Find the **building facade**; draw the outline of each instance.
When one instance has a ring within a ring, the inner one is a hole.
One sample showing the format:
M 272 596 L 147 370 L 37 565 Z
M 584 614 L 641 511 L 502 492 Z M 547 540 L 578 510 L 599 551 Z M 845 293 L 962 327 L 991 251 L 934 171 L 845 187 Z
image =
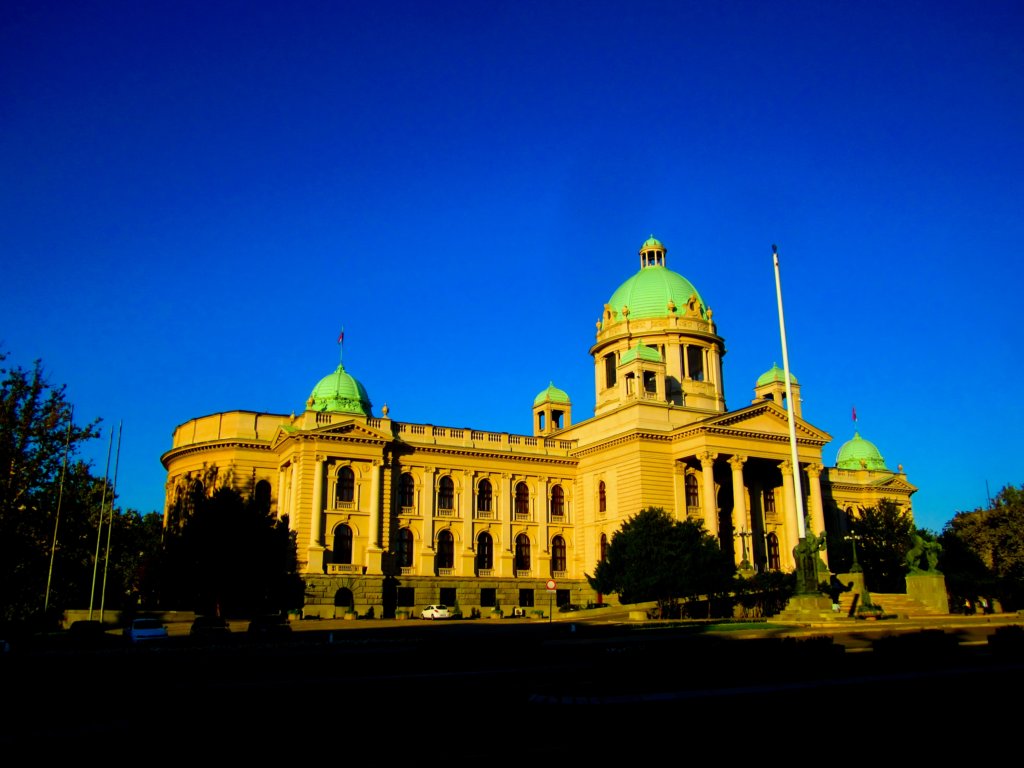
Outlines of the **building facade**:
M 901 471 L 888 471 L 877 448 L 857 434 L 840 449 L 836 467 L 825 467 L 821 456 L 831 436 L 802 419 L 798 381 L 791 376 L 792 403 L 787 402 L 784 373 L 775 365 L 755 382 L 753 403 L 731 412 L 725 404 L 722 360 L 726 350 L 710 309 L 693 285 L 666 265 L 667 248 L 652 236 L 640 247 L 640 269 L 613 292 L 598 321 L 593 346 L 595 405 L 593 417 L 574 423 L 570 396 L 551 384 L 534 398 L 532 435 L 516 434 L 392 421 L 386 411 L 375 417 L 366 389 L 341 365 L 318 382 L 298 415 L 232 411 L 193 419 L 175 428 L 172 447 L 161 457 L 167 472 L 165 526 L 180 525 L 193 499 L 226 484 L 258 499 L 296 531 L 301 572 L 307 584 L 306 615 L 335 616 L 349 606 L 381 616 L 434 603 L 457 604 L 462 610 L 549 611 L 551 604 L 599 602 L 586 580 L 622 522 L 645 507 L 657 506 L 702 523 L 737 560 L 755 570 L 792 570 L 798 534 L 797 489 L 789 439 L 788 407 L 796 419 L 798 470 L 807 519 L 814 532 L 843 532 L 850 515 L 887 497 L 909 511 L 914 488 Z

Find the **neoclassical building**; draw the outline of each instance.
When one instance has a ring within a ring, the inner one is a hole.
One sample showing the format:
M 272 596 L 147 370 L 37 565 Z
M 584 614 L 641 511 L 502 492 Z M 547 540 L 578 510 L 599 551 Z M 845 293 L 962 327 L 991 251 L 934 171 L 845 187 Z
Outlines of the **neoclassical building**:
M 645 507 L 658 506 L 702 523 L 736 559 L 758 570 L 792 569 L 797 535 L 797 503 L 786 408 L 794 409 L 803 504 L 813 530 L 842 532 L 848 516 L 887 497 L 909 510 L 913 488 L 901 471 L 888 471 L 877 448 L 857 434 L 841 448 L 835 467 L 825 467 L 822 453 L 831 436 L 802 419 L 799 382 L 791 376 L 792 403 L 787 402 L 784 372 L 775 365 L 755 382 L 751 404 L 730 412 L 725 404 L 722 360 L 726 350 L 709 306 L 690 282 L 667 267 L 665 245 L 652 237 L 641 246 L 639 269 L 613 292 L 603 307 L 593 343 L 594 417 L 574 423 L 570 395 L 551 384 L 534 397 L 531 435 L 392 421 L 386 409 L 375 417 L 367 390 L 341 365 L 316 383 L 301 413 L 289 415 L 236 410 L 193 419 L 175 428 L 172 448 L 161 457 L 167 471 L 165 525 L 178 525 L 194 498 L 225 484 L 251 495 L 277 516 L 286 516 L 298 539 L 300 567 L 307 584 L 306 615 L 332 616 L 350 604 L 379 616 L 442 601 L 462 608 L 547 609 L 550 601 L 580 603 L 599 600 L 586 581 L 621 522 Z

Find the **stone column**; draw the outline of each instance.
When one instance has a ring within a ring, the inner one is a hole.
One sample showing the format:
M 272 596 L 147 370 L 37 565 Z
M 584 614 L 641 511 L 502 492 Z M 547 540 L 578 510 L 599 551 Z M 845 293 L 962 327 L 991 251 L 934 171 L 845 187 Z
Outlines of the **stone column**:
M 703 490 L 702 504 L 704 515 L 705 528 L 710 535 L 717 537 L 719 533 L 718 508 L 716 499 L 713 472 L 713 465 L 718 453 L 706 452 L 696 455 L 700 462 L 702 470 Z
M 785 552 L 780 553 L 781 566 L 785 569 L 790 569 L 795 567 L 793 551 L 799 540 L 798 516 L 794 486 L 792 462 L 783 460 L 780 464 L 783 482 L 785 512 Z
M 381 485 L 382 466 L 383 462 L 379 459 L 373 459 L 371 463 L 371 479 L 369 509 L 369 548 L 374 549 L 380 549 L 381 505 L 380 491 Z
M 513 562 L 514 544 L 512 536 L 512 527 L 513 507 L 511 494 L 512 482 L 512 476 L 508 473 L 502 473 L 499 491 L 495 500 L 496 514 L 501 526 L 502 536 L 504 540 L 500 549 L 495 545 L 494 552 L 494 567 L 497 571 L 497 576 L 508 577 L 513 575 L 514 560 Z
M 290 522 L 289 527 L 294 529 L 298 529 L 297 498 L 297 463 L 294 459 L 290 464 L 288 482 L 289 490 L 288 513 Z
M 550 479 L 546 478 L 539 483 L 541 491 L 540 495 L 543 501 L 545 507 L 540 516 L 539 522 L 540 526 L 540 538 L 543 546 L 541 551 L 545 553 L 549 552 L 548 533 L 548 529 L 551 505 L 550 494 L 551 484 Z
M 733 504 L 734 535 L 744 531 L 750 532 L 751 527 L 747 512 L 746 495 L 742 468 L 748 457 L 735 455 L 728 460 L 732 470 Z
M 309 544 L 313 546 L 323 546 L 323 506 L 322 502 L 323 488 L 323 458 L 317 454 L 314 458 L 313 467 L 313 495 L 311 507 Z
M 820 464 L 807 464 L 806 470 L 810 487 L 810 513 L 812 530 L 816 536 L 826 531 L 820 483 L 820 476 L 824 466 Z M 820 553 L 823 561 L 828 565 L 827 549 Z
M 286 476 L 285 467 L 279 467 L 278 480 L 277 507 L 277 518 L 279 519 L 287 514 L 287 510 L 286 495 L 287 491 L 286 486 Z

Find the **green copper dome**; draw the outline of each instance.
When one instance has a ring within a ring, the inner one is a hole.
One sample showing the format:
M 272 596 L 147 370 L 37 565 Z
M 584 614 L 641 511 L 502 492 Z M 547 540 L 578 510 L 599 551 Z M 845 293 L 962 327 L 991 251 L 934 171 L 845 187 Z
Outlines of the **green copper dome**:
M 307 402 L 307 406 L 310 410 L 349 413 L 372 416 L 372 406 L 365 388 L 361 383 L 345 371 L 344 366 L 340 364 L 336 370 L 319 381 Z
M 887 470 L 884 460 L 876 446 L 872 443 L 860 437 L 859 433 L 855 432 L 854 437 L 843 445 L 838 452 L 836 466 L 840 469 L 854 469 Z
M 685 316 L 691 296 L 695 297 L 700 318 L 707 321 L 707 308 L 696 289 L 688 280 L 664 266 L 664 260 L 657 264 L 642 259 L 643 266 L 640 271 L 624 282 L 612 295 L 608 302 L 618 321 L 624 320 L 623 308 L 628 307 L 630 319 L 661 318 L 673 315 Z M 644 244 L 641 249 L 642 254 L 650 249 L 667 251 L 660 242 L 652 236 Z M 669 308 L 670 303 L 676 308 L 674 314 Z
M 567 393 L 553 385 L 552 381 L 549 386 L 538 394 L 534 401 L 534 405 L 538 405 L 546 401 L 557 403 L 570 404 L 570 399 Z
M 631 348 L 621 355 L 619 363 L 620 366 L 638 358 L 646 361 L 660 363 L 662 360 L 660 353 L 655 349 L 640 342 L 637 342 L 636 346 Z
M 785 375 L 784 370 L 777 365 L 773 363 L 773 367 L 759 377 L 756 382 L 757 387 L 772 383 L 785 383 Z M 799 379 L 790 371 L 790 380 L 792 384 L 797 384 Z

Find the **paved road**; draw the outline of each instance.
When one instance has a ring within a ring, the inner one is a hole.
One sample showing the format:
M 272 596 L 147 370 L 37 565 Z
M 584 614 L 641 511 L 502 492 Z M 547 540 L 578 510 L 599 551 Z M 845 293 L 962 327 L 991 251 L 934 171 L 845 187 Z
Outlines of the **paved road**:
M 600 757 L 606 742 L 627 738 L 641 752 L 715 747 L 726 754 L 782 738 L 796 726 L 808 746 L 870 735 L 901 733 L 897 754 L 924 754 L 949 738 L 953 727 L 994 735 L 1016 727 L 1016 708 L 1006 705 L 1024 686 L 1024 648 L 998 654 L 987 638 L 1001 625 L 1024 620 L 1007 616 L 955 620 L 764 628 L 758 631 L 710 632 L 703 626 L 625 625 L 610 620 L 554 622 L 301 622 L 289 639 L 279 642 L 253 641 L 240 631 L 213 645 L 176 634 L 163 644 L 131 648 L 116 638 L 90 650 L 55 647 L 16 650 L 0 659 L 3 694 L 0 743 L 6 746 L 86 742 L 148 747 L 171 739 L 177 748 L 215 744 L 237 756 L 300 743 L 312 754 L 333 754 L 344 743 L 370 743 L 381 749 L 415 749 L 420 739 L 440 739 L 465 757 L 487 758 L 498 747 Z M 910 751 L 923 733 L 929 746 Z

